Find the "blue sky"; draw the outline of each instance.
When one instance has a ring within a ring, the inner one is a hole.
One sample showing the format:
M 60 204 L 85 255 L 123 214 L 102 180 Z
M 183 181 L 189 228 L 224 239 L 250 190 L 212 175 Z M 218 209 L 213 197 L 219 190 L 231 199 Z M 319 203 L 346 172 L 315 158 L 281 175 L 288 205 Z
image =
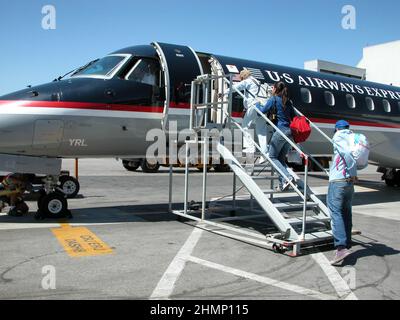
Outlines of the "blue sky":
M 400 39 L 400 0 L 288 0 L 284 1 L 256 0 L 239 1 L 235 0 L 112 0 L 43 0 L 0 0 L 0 95 L 23 88 L 29 84 L 35 85 L 47 82 L 62 74 L 91 60 L 123 47 L 157 41 L 190 45 L 196 50 L 302 68 L 304 61 L 318 58 L 356 66 L 361 57 L 363 46 Z M 41 12 L 43 5 L 55 5 L 57 16 L 57 30 L 44 30 L 41 26 L 43 16 Z M 343 6 L 350 4 L 356 8 L 357 20 L 356 30 L 344 30 L 341 26 Z

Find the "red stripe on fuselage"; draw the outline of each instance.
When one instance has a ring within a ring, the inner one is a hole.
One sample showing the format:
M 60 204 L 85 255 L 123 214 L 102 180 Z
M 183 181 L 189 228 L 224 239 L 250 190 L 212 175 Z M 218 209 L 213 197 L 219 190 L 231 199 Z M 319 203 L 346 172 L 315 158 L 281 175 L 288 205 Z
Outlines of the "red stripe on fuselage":
M 124 111 L 133 112 L 163 113 L 165 107 L 149 106 L 126 105 L 120 104 L 110 104 L 102 103 L 80 102 L 40 101 L 18 100 L 4 100 L 0 102 L 0 106 L 30 107 L 49 108 L 81 109 L 88 110 Z M 389 128 L 400 129 L 400 125 L 360 121 L 349 121 L 350 125 L 357 126 L 363 126 L 381 128 Z M 337 120 L 336 119 L 316 118 L 309 118 L 312 122 L 328 124 L 335 124 Z M 191 104 L 185 103 L 180 103 L 170 102 L 170 108 L 183 109 L 189 109 Z M 233 117 L 241 118 L 244 114 L 240 112 L 232 112 Z
M 188 103 L 182 103 L 170 102 L 170 107 L 173 108 L 186 109 L 190 109 L 190 104 Z
M 20 101 L 17 100 L 13 101 L 0 101 L 0 107 L 6 105 L 12 107 L 28 107 L 51 108 L 80 109 L 91 110 L 123 111 L 138 112 L 163 113 L 165 107 L 151 106 L 142 106 L 132 105 L 112 104 L 98 103 L 76 102 L 69 102 L 47 101 Z

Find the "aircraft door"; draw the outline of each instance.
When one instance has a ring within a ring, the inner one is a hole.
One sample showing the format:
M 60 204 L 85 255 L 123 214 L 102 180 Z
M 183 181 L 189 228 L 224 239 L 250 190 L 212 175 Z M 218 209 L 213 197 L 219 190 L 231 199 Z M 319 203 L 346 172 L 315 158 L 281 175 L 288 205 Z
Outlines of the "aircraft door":
M 180 126 L 187 127 L 189 126 L 191 83 L 198 76 L 203 74 L 202 65 L 197 55 L 192 48 L 185 46 L 158 43 L 153 43 L 160 58 L 161 64 L 165 78 L 165 101 L 162 125 L 163 130 L 169 131 L 168 121 L 177 120 Z

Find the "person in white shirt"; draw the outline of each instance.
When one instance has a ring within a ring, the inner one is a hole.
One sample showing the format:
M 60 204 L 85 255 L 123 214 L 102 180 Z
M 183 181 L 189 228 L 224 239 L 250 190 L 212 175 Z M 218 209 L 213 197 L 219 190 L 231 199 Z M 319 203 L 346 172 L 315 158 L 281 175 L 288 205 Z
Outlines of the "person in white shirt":
M 152 64 L 149 63 L 146 68 L 143 75 L 142 80 L 141 82 L 147 84 L 154 86 L 156 85 L 156 77 L 154 69 L 152 65 Z
M 243 102 L 245 114 L 242 122 L 242 126 L 245 131 L 243 146 L 244 148 L 243 153 L 255 153 L 255 147 L 251 139 L 249 131 L 252 126 L 255 125 L 256 131 L 258 138 L 259 144 L 262 150 L 262 152 L 267 153 L 267 127 L 264 119 L 257 114 L 256 109 L 256 104 L 258 103 L 257 96 L 260 90 L 260 83 L 254 78 L 253 78 L 250 71 L 245 69 L 240 72 L 240 82 L 233 85 L 231 89 L 224 94 L 228 95 L 230 91 L 234 92 L 243 90 L 245 98 Z

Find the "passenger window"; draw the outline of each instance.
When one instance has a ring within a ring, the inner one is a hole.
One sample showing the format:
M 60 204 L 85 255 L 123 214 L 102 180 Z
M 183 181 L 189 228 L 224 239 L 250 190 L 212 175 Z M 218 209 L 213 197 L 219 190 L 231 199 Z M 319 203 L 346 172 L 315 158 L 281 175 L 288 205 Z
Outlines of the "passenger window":
M 330 106 L 334 106 L 335 104 L 335 99 L 334 95 L 330 92 L 329 91 L 325 91 L 324 96 L 325 96 L 325 100 L 326 104 Z
M 159 82 L 159 67 L 158 63 L 152 60 L 145 59 L 141 59 L 136 63 L 126 77 L 127 80 L 138 82 L 154 86 L 158 86 Z
M 309 104 L 312 102 L 312 96 L 310 90 L 306 88 L 301 88 L 301 94 L 303 102 Z
M 398 110 L 400 113 L 400 102 L 398 102 Z
M 383 101 L 383 105 L 385 112 L 389 112 L 387 113 L 391 112 L 391 106 L 389 101 L 385 99 Z
M 346 97 L 347 103 L 349 108 L 354 109 L 356 108 L 356 103 L 355 99 L 353 95 L 347 94 Z
M 375 110 L 375 105 L 373 99 L 369 97 L 366 97 L 366 103 L 368 110 L 373 111 Z

